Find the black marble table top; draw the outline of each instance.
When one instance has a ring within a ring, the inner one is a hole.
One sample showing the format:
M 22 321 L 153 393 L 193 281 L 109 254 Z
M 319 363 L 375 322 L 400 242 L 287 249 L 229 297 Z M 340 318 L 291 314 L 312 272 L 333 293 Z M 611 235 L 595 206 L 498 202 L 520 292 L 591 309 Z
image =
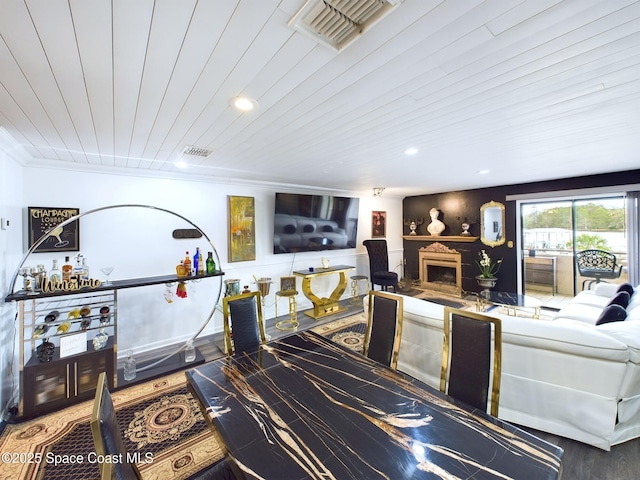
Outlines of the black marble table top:
M 498 291 L 491 291 L 487 292 L 483 292 L 480 294 L 484 299 L 496 304 L 517 307 L 529 307 L 534 308 L 539 307 L 543 304 L 540 300 L 534 297 L 515 293 Z
M 458 478 L 479 480 L 488 478 L 551 479 L 558 478 L 563 450 L 480 411 L 471 411 L 428 385 L 383 366 L 311 332 L 301 332 L 269 343 L 250 355 L 223 358 L 186 371 L 187 380 L 218 431 L 241 472 L 248 478 L 271 479 L 373 479 Z

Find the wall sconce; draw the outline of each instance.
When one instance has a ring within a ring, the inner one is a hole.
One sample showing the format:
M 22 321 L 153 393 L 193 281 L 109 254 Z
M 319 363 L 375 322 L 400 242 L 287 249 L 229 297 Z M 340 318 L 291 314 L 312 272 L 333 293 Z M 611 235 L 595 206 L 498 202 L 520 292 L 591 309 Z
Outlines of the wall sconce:
M 385 188 L 383 187 L 374 187 L 373 190 L 373 196 L 376 197 L 381 197 Z

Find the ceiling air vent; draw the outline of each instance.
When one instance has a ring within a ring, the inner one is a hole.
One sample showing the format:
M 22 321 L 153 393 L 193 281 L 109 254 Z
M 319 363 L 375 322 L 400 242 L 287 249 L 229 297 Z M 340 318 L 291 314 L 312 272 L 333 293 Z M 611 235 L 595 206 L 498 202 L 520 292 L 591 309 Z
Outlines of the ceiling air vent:
M 387 14 L 399 4 L 402 0 L 308 0 L 305 4 L 294 16 L 288 24 L 306 34 L 311 36 L 321 43 L 339 51 L 361 35 L 369 28 Z
M 183 150 L 182 154 L 185 155 L 201 157 L 205 158 L 210 156 L 214 151 L 203 147 L 188 146 Z

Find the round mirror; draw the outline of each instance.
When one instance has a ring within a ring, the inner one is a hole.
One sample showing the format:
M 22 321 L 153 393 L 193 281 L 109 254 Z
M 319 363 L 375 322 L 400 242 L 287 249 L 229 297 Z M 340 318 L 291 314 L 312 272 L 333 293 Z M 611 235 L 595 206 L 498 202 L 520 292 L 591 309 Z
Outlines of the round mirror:
M 501 245 L 505 243 L 505 235 L 504 231 L 505 217 L 505 206 L 498 202 L 491 201 L 482 205 L 480 212 L 481 224 L 481 242 L 486 245 L 492 247 Z

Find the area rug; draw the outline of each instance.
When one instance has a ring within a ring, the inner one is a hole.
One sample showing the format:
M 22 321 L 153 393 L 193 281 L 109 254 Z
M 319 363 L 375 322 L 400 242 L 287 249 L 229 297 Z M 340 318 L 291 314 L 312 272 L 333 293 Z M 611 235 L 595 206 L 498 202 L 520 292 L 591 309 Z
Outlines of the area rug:
M 224 451 L 200 411 L 199 405 L 187 389 L 184 371 L 111 393 L 121 427 L 127 450 L 139 454 L 141 461 L 138 466 L 145 479 L 185 479 L 223 458 Z M 94 401 L 87 401 L 29 421 L 7 425 L 0 438 L 0 450 L 3 454 L 12 453 L 43 460 L 32 462 L 0 463 L 0 479 L 24 480 L 61 480 L 100 479 L 97 463 L 91 463 L 89 454 L 95 451 L 89 424 Z M 65 455 L 82 455 L 82 462 L 71 463 Z M 53 459 L 60 459 L 62 463 L 54 464 Z
M 311 330 L 325 337 L 336 343 L 340 344 L 352 350 L 362 352 L 364 345 L 364 340 L 366 325 L 366 317 L 364 313 L 360 313 L 317 327 Z

